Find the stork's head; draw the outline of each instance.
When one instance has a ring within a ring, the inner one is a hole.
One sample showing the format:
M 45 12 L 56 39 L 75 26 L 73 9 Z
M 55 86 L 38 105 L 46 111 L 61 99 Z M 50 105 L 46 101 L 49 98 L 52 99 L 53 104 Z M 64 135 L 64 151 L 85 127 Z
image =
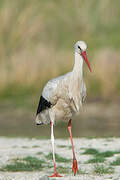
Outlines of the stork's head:
M 89 61 L 88 60 L 86 52 L 87 46 L 85 42 L 83 41 L 77 41 L 75 45 L 75 52 L 77 53 L 81 56 L 82 56 L 88 66 L 89 70 L 92 72 Z

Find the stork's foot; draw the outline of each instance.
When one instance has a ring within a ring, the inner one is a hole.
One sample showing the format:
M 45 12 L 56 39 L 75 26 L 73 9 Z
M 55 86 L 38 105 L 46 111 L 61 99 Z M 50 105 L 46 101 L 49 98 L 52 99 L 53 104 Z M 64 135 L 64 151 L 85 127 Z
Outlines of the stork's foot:
M 76 174 L 76 170 L 77 172 L 78 173 L 79 173 L 77 164 L 77 160 L 75 159 L 73 159 L 73 165 L 72 170 L 74 173 L 75 176 Z
M 61 177 L 63 176 L 59 175 L 57 171 L 52 175 L 48 177 Z

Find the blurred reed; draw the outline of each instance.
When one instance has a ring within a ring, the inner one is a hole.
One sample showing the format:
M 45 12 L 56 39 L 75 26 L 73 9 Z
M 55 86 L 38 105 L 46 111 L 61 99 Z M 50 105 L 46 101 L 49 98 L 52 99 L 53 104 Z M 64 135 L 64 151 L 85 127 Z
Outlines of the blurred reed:
M 29 89 L 36 89 L 36 91 L 40 91 L 45 82 L 49 79 L 67 72 L 71 70 L 74 63 L 74 43 L 78 40 L 85 40 L 88 45 L 88 56 L 91 62 L 93 72 L 91 75 L 85 65 L 85 79 L 87 84 L 88 92 L 93 98 L 98 96 L 106 98 L 112 95 L 118 97 L 120 94 L 120 55 L 119 51 L 120 47 L 120 38 L 119 34 L 120 26 L 119 21 L 120 17 L 120 13 L 119 9 L 120 5 L 120 1 L 104 0 L 99 1 L 93 0 L 90 1 L 74 0 L 64 2 L 63 0 L 59 1 L 51 0 L 33 0 L 0 0 L 0 20 L 1 24 L 0 29 L 0 86 L 1 97 L 7 88 L 10 92 L 10 87 L 13 87 L 12 92 L 15 86 L 22 89 L 28 88 Z

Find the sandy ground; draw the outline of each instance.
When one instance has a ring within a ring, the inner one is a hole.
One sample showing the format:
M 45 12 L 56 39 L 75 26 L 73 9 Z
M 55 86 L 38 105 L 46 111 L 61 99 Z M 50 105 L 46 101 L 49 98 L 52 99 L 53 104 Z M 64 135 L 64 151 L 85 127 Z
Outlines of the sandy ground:
M 75 138 L 74 141 L 76 156 L 78 163 L 79 167 L 81 170 L 87 172 L 84 174 L 80 174 L 76 176 L 73 176 L 71 170 L 72 164 L 72 160 L 70 163 L 57 163 L 57 166 L 62 165 L 60 166 L 67 167 L 70 169 L 70 173 L 68 174 L 61 174 L 65 177 L 60 178 L 56 178 L 63 180 L 63 179 L 68 180 L 112 180 L 110 179 L 116 180 L 120 180 L 120 166 L 115 166 L 114 169 L 114 173 L 110 174 L 106 174 L 100 175 L 95 174 L 93 170 L 94 168 L 94 164 L 88 164 L 85 162 L 89 159 L 91 159 L 92 155 L 83 155 L 82 153 L 88 148 L 93 148 L 97 149 L 102 152 L 102 151 L 113 150 L 120 150 L 120 138 L 94 138 L 90 139 L 84 138 Z M 50 140 L 33 139 L 21 138 L 9 138 L 1 137 L 0 140 L 0 167 L 2 167 L 7 164 L 11 163 L 12 160 L 16 158 L 22 158 L 28 156 L 32 156 L 37 157 L 44 160 L 44 156 L 50 153 L 51 151 L 51 144 Z M 43 171 L 27 172 L 6 172 L 0 171 L 0 180 L 39 180 L 41 176 L 47 175 L 51 175 L 53 172 L 53 168 L 48 169 L 47 167 L 42 170 Z M 72 152 L 70 146 L 71 145 L 70 140 L 57 139 L 56 141 L 55 139 L 55 149 L 57 153 L 58 154 L 63 157 L 66 157 L 72 159 Z M 115 154 L 114 156 L 107 158 L 107 159 L 104 163 L 105 166 L 109 166 L 107 165 L 118 157 L 120 157 L 120 154 Z M 39 152 L 43 152 L 39 155 L 37 153 Z M 51 161 L 51 165 L 53 165 Z

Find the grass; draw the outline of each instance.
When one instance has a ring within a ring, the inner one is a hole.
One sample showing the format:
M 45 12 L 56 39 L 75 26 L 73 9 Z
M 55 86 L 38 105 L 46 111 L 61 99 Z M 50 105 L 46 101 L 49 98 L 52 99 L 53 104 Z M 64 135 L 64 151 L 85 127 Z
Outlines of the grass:
M 110 174 L 114 173 L 114 168 L 110 166 L 108 167 L 103 166 L 105 165 L 97 165 L 94 167 L 94 171 L 95 173 L 100 175 L 105 174 Z
M 94 155 L 94 157 L 93 158 L 88 160 L 86 163 L 103 163 L 105 160 L 105 158 L 114 156 L 114 154 L 120 154 L 120 151 L 108 151 L 100 152 L 96 149 L 92 148 L 89 148 L 85 150 L 83 154 Z
M 58 166 L 57 169 L 58 172 L 62 174 L 69 174 L 70 173 L 70 169 L 66 167 L 60 166 Z
M 30 167 L 32 166 L 24 162 L 15 162 L 17 163 L 7 165 L 0 169 L 2 171 L 11 171 L 15 172 L 22 171 L 33 171 L 34 170 L 33 167 Z M 39 171 L 41 169 L 39 166 Z
M 98 154 L 95 155 L 101 157 L 101 158 L 105 158 L 105 157 L 112 157 L 114 154 L 117 154 L 118 152 L 117 151 L 105 151 L 105 152 L 99 152 Z M 120 152 L 119 153 L 120 153 Z
M 111 163 L 111 165 L 116 166 L 120 166 L 120 158 L 119 156 L 116 160 Z
M 90 159 L 86 162 L 89 163 L 102 163 L 106 160 L 102 157 L 97 156 L 92 159 Z
M 83 171 L 80 167 L 79 170 L 79 174 L 84 174 L 82 175 L 87 174 L 88 174 L 84 169 Z
M 96 149 L 92 148 L 90 148 L 86 149 L 83 153 L 84 154 L 88 155 L 86 154 L 95 155 L 99 153 L 100 152 Z
M 100 81 L 99 82 L 97 78 L 97 81 L 94 77 L 91 81 L 91 82 L 88 87 L 88 90 L 91 95 L 91 96 L 95 96 L 95 98 L 98 94 L 101 95 L 102 93 L 102 85 Z
M 100 152 L 96 149 L 92 148 L 90 148 L 86 149 L 83 153 L 83 154 L 87 154 L 94 155 L 97 157 L 99 157 L 104 158 L 113 156 L 115 154 L 120 154 L 120 151 L 108 151 Z
M 72 145 L 70 145 L 69 144 L 68 149 L 72 149 Z
M 71 173 L 71 168 L 69 168 L 61 166 L 57 166 L 57 170 L 58 172 L 63 174 L 67 174 Z M 47 167 L 48 169 L 53 168 L 53 165 L 49 164 L 48 165 Z
M 15 171 L 13 172 L 22 171 L 31 171 L 40 170 L 38 171 L 42 170 L 44 161 L 39 159 L 35 157 L 29 156 L 26 157 L 21 159 L 14 159 L 13 163 L 11 164 L 9 164 L 1 168 L 1 171 Z
M 71 162 L 71 159 L 69 159 L 62 157 L 59 155 L 55 153 L 55 156 L 56 162 L 65 162 L 63 163 Z M 52 153 L 49 153 L 49 154 L 45 156 L 48 160 L 51 160 L 53 158 Z
M 94 56 L 95 52 L 98 56 L 101 49 L 110 49 L 110 53 L 115 49 L 120 50 L 119 21 L 120 17 L 119 8 L 120 3 L 119 0 L 115 2 L 106 1 L 106 3 L 102 0 L 97 3 L 93 0 L 89 1 L 90 2 L 80 0 L 80 3 L 76 0 L 71 0 L 71 3 L 67 0 L 64 6 L 64 0 L 58 2 L 51 0 L 52 1 L 35 0 L 35 2 L 26 0 L 12 0 L 11 4 L 9 0 L 5 0 L 0 2 L 0 20 L 3 24 L 0 28 L 0 52 L 1 56 L 0 65 L 0 84 L 1 86 L 0 91 L 2 91 L 0 95 L 1 97 L 5 98 L 16 95 L 20 96 L 19 92 L 23 89 L 35 87 L 39 88 L 41 90 L 46 81 L 51 78 L 71 70 L 73 63 L 73 48 L 74 44 L 80 37 L 87 42 L 89 49 L 89 55 L 90 59 L 93 59 L 92 64 L 102 59 L 104 63 L 110 55 L 106 56 L 103 52 L 100 52 L 100 58 Z M 87 76 L 88 88 L 89 93 L 94 96 L 110 94 L 110 90 L 114 87 L 115 94 L 119 95 L 120 91 L 119 79 L 116 72 L 119 71 L 119 58 L 115 69 L 118 69 L 114 72 L 111 66 L 102 66 L 101 69 L 99 64 L 96 66 L 104 72 L 98 73 L 95 65 L 94 75 L 94 79 Z M 110 74 L 105 71 L 111 68 L 112 75 L 114 75 L 112 82 L 113 86 L 103 81 L 107 78 L 110 83 L 111 81 Z M 10 86 L 20 87 L 17 91 L 13 89 L 9 94 Z M 99 79 L 103 73 L 104 77 L 107 77 L 103 79 Z M 109 18 L 112 9 L 113 17 Z M 91 10 L 94 4 L 95 11 Z M 63 9 L 63 13 L 61 15 L 61 9 Z M 103 94 L 106 89 L 107 93 Z M 118 59 L 116 55 L 114 59 Z M 64 60 L 68 58 L 68 62 Z M 106 10 L 103 11 L 104 7 Z
M 57 170 L 59 173 L 66 174 L 71 174 L 71 166 L 70 168 L 61 166 L 57 166 Z M 87 174 L 85 170 L 83 170 L 79 169 L 79 173 L 82 174 Z M 49 165 L 48 164 L 48 168 L 53 168 L 53 166 Z
M 35 146 L 32 146 L 32 148 L 39 148 L 41 147 L 37 145 L 33 145 Z
M 35 154 L 40 155 L 44 154 L 42 153 L 44 152 L 38 152 Z
M 58 148 L 66 148 L 68 146 L 64 145 L 57 145 Z
M 26 149 L 30 147 L 26 146 L 22 146 L 22 148 L 25 148 Z

